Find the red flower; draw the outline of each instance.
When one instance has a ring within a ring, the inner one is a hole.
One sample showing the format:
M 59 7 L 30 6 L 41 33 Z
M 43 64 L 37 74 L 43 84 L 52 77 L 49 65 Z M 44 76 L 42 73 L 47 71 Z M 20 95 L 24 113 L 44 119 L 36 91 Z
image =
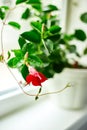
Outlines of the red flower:
M 41 83 L 45 81 L 46 80 L 48 79 L 41 73 L 37 71 L 32 67 L 29 66 L 29 70 L 30 74 L 26 76 L 26 81 L 29 85 L 31 83 L 35 86 L 41 86 Z

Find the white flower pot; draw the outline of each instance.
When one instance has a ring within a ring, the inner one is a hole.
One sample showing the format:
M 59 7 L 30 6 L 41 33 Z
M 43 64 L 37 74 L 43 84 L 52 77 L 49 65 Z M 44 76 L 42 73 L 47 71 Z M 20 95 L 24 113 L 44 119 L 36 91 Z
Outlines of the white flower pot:
M 62 92 L 58 94 L 55 96 L 53 97 L 57 97 L 54 99 L 57 100 L 57 101 L 60 107 L 61 106 L 65 108 L 74 109 L 79 109 L 85 107 L 85 106 L 87 103 L 87 69 L 72 69 L 66 68 L 62 73 L 58 74 L 57 73 L 54 77 L 54 84 L 55 90 L 61 89 L 62 88 L 68 83 L 72 84 L 71 85 L 71 87 L 67 88 Z

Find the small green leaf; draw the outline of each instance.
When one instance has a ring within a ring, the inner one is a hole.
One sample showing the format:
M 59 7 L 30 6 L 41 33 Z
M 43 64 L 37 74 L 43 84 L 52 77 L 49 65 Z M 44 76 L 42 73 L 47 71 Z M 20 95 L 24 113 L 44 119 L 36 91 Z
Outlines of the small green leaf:
M 83 13 L 80 17 L 81 21 L 85 23 L 87 23 L 87 12 Z
M 23 37 L 19 37 L 18 41 L 19 43 L 20 48 L 22 49 L 23 45 L 27 42 L 26 41 Z
M 74 45 L 70 45 L 66 48 L 68 49 L 70 53 L 75 53 L 76 51 L 76 46 Z
M 5 9 L 3 10 L 8 10 L 10 8 L 7 6 L 1 6 L 0 8 Z
M 2 8 L 0 8 L 0 18 L 2 21 L 5 17 L 5 11 L 2 10 Z
M 44 12 L 49 12 L 58 10 L 57 6 L 53 5 L 49 5 L 44 8 Z
M 28 7 L 23 13 L 22 15 L 22 19 L 28 19 L 30 15 L 30 11 Z
M 86 56 L 87 52 L 87 48 L 84 49 L 84 53 Z
M 48 39 L 46 42 L 46 47 L 48 48 L 49 52 L 53 51 L 53 48 L 54 42 Z
M 31 24 L 35 30 L 36 30 L 41 33 L 42 25 L 40 22 L 31 22 Z
M 22 51 L 24 55 L 27 51 L 29 54 L 29 55 L 35 53 L 35 51 L 34 44 L 30 43 L 27 43 L 23 45 L 22 50 Z
M 65 34 L 64 36 L 64 40 L 70 41 L 73 40 L 74 36 L 73 34 L 69 35 L 70 34 Z
M 8 50 L 8 55 L 7 59 L 9 59 L 11 55 L 11 54 Z
M 4 20 L 3 19 L 5 18 L 6 12 L 9 8 L 8 6 L 0 6 L 0 19 Z
M 19 71 L 20 71 L 24 79 L 26 79 L 26 76 L 29 74 L 28 67 L 24 64 L 19 67 Z
M 8 22 L 9 26 L 10 24 L 11 26 L 16 28 L 19 29 L 21 28 L 21 25 L 19 23 L 12 21 Z
M 62 71 L 64 68 L 65 67 L 63 62 L 59 62 L 61 63 L 53 63 L 52 67 L 53 65 L 53 70 L 57 73 L 63 72 Z
M 40 0 L 27 0 L 27 4 L 36 4 L 41 3 Z
M 8 66 L 12 68 L 16 68 L 17 67 L 20 60 L 16 57 L 14 57 L 10 59 L 7 64 L 8 64 Z
M 84 31 L 79 29 L 77 30 L 75 30 L 75 35 L 74 33 L 75 38 L 79 39 L 77 40 L 85 41 L 86 39 L 86 35 Z
M 25 32 L 20 35 L 27 40 L 32 42 L 39 43 L 41 42 L 41 35 L 35 30 L 30 30 L 32 31 Z
M 54 25 L 50 27 L 48 31 L 49 31 L 54 34 L 55 33 L 59 33 L 61 29 L 59 26 L 55 25 Z
M 16 4 L 19 4 L 27 1 L 28 0 L 16 0 Z
M 16 49 L 11 51 L 14 52 L 15 57 L 20 58 L 24 57 L 23 56 L 23 54 L 21 50 L 20 49 Z
M 40 58 L 37 56 L 33 55 L 29 55 L 29 56 L 28 60 L 31 66 L 36 66 L 34 67 L 38 66 L 36 67 L 41 66 L 42 66 L 42 62 Z
M 33 8 L 40 12 L 41 10 L 42 12 L 42 9 L 41 4 L 36 4 L 32 5 Z

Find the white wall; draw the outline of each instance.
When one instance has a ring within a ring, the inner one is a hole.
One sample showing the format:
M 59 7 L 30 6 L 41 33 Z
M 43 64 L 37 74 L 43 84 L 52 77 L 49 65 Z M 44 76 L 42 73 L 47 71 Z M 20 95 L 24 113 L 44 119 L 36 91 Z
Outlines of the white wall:
M 83 24 L 85 23 L 81 22 L 80 17 L 80 15 L 86 11 L 87 13 L 87 0 L 68 0 L 68 7 L 67 11 L 66 26 L 66 31 L 69 33 L 73 32 L 74 29 L 82 28 L 83 29 L 87 32 L 87 24 Z

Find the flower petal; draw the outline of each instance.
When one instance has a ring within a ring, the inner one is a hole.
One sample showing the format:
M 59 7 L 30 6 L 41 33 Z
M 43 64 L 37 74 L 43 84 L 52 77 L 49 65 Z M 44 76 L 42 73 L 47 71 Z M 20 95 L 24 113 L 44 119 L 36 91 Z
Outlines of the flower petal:
M 38 77 L 34 77 L 32 81 L 32 84 L 35 86 L 41 86 L 41 82 L 39 78 Z
M 39 80 L 40 78 L 41 83 L 45 81 L 46 80 L 48 79 L 40 72 L 38 72 Z
M 26 81 L 28 84 L 33 81 L 34 76 L 32 75 L 27 75 L 26 77 Z

